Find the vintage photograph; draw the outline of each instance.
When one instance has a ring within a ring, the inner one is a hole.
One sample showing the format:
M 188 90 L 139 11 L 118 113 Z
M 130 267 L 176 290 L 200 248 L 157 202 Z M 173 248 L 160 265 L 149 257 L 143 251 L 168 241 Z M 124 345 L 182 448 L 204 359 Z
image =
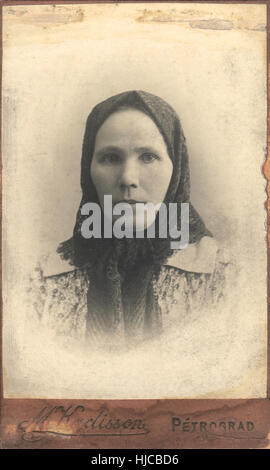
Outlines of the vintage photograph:
M 266 4 L 190 3 L 101 3 L 7 5 L 3 7 L 2 163 L 3 179 L 3 381 L 5 398 L 143 399 L 181 398 L 265 398 L 267 382 L 267 277 L 266 180 L 263 174 L 267 141 Z

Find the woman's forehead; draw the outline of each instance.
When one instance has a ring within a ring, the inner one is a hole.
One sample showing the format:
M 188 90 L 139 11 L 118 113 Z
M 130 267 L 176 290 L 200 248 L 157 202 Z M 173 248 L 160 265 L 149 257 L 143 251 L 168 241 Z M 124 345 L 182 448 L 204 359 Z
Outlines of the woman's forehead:
M 99 129 L 96 136 L 95 147 L 96 151 L 105 146 L 112 145 L 150 145 L 154 139 L 155 145 L 166 147 L 163 137 L 153 120 L 146 114 L 139 110 L 130 108 L 130 109 L 119 110 L 110 115 L 104 122 Z

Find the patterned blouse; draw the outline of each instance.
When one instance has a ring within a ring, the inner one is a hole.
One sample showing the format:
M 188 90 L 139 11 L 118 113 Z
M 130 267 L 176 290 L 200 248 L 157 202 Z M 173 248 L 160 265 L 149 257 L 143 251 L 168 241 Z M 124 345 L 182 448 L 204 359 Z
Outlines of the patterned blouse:
M 204 237 L 200 242 L 178 252 L 162 266 L 159 274 L 153 281 L 154 292 L 156 293 L 162 314 L 163 331 L 173 328 L 184 321 L 194 318 L 204 309 L 216 308 L 219 303 L 226 295 L 228 288 L 228 281 L 235 270 L 233 264 L 224 258 L 224 253 L 216 248 L 216 243 L 211 237 Z M 29 290 L 32 315 L 34 320 L 44 327 L 49 329 L 65 347 L 77 344 L 83 344 L 86 336 L 87 299 L 89 284 L 87 268 L 75 268 L 66 264 L 61 260 L 57 260 L 57 267 L 55 263 L 55 255 L 52 262 L 48 257 L 42 260 L 32 276 Z

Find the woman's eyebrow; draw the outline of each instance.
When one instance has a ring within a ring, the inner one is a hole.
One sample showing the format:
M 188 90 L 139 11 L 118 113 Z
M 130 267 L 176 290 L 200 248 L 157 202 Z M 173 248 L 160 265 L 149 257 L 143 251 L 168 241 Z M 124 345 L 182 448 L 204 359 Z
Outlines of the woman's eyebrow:
M 122 148 L 117 146 L 112 145 L 108 145 L 101 148 L 96 151 L 95 154 L 97 157 L 102 155 L 107 152 L 111 152 L 124 153 Z M 135 146 L 134 151 L 139 154 L 144 153 L 150 153 L 159 154 L 159 151 L 152 146 L 147 146 L 149 145 L 146 146 L 136 147 Z
M 144 146 L 142 147 L 137 147 L 134 149 L 136 153 L 150 153 L 159 154 L 160 152 L 158 150 L 151 146 Z
M 109 145 L 101 148 L 96 152 L 95 152 L 97 156 L 101 155 L 107 152 L 115 152 L 122 153 L 123 151 L 120 147 L 116 146 Z

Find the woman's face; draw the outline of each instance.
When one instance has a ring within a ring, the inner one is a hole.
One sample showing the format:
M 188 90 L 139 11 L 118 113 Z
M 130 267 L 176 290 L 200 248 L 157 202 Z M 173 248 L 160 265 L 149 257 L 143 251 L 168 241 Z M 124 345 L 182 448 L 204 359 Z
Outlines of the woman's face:
M 105 121 L 97 132 L 93 157 L 91 165 L 91 178 L 96 189 L 100 204 L 104 207 L 104 195 L 111 195 L 113 205 L 120 202 L 126 201 L 130 203 L 135 202 L 152 203 L 156 205 L 164 201 L 173 170 L 173 164 L 168 154 L 165 142 L 157 127 L 150 117 L 138 110 L 130 108 L 131 109 L 120 110 L 110 115 Z M 146 222 L 145 217 L 141 225 L 145 228 L 151 221 Z M 133 224 L 136 220 L 135 205 L 133 209 Z

